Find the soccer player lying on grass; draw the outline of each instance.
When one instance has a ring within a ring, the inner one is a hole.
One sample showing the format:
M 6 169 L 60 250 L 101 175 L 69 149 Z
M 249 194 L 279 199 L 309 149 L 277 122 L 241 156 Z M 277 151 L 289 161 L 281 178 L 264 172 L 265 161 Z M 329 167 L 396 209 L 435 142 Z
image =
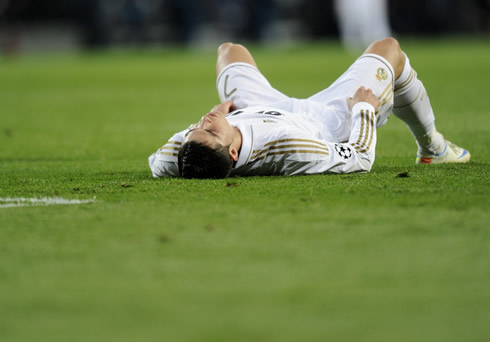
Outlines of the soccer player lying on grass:
M 406 123 L 415 138 L 418 148 L 416 162 L 429 164 L 444 163 L 463 163 L 469 161 L 470 153 L 448 141 L 435 128 L 435 118 L 425 88 L 410 65 L 409 60 L 394 38 L 375 41 L 355 63 L 329 87 L 306 99 L 297 99 L 285 95 L 271 86 L 258 69 L 252 56 L 246 48 L 240 45 L 229 43 L 222 44 L 218 49 L 217 66 L 217 90 L 222 103 L 215 106 L 199 122 L 176 134 L 162 147 L 148 158 L 153 177 L 178 176 L 186 178 L 223 178 L 228 176 L 313 174 L 370 171 L 375 158 L 376 130 L 386 123 L 391 112 Z

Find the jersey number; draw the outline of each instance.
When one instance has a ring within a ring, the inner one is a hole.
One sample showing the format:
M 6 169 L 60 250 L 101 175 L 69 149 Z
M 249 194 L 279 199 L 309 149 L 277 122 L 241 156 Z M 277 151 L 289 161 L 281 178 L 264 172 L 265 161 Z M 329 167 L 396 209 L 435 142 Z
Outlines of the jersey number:
M 257 111 L 259 112 L 255 112 L 255 114 L 261 114 L 268 115 L 279 116 L 283 115 L 283 114 L 277 111 Z M 228 115 L 231 116 L 239 115 L 245 111 L 239 110 L 232 112 Z

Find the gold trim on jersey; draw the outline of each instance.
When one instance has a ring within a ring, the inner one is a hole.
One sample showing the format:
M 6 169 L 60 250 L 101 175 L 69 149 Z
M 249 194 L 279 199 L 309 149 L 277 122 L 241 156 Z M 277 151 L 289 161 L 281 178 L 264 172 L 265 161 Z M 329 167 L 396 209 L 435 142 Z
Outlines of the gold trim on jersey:
M 364 149 L 361 149 L 356 147 L 357 152 L 359 153 L 363 153 L 367 152 L 370 148 L 373 140 L 374 134 L 374 125 L 373 127 L 374 121 L 373 123 L 374 116 L 372 112 L 370 114 L 370 121 L 371 125 L 370 136 L 368 144 Z
M 261 160 L 270 156 L 291 153 L 309 153 L 329 155 L 329 151 L 326 144 L 318 140 L 306 139 L 296 138 L 298 139 L 291 138 L 286 139 L 282 139 L 271 141 L 265 144 L 262 149 L 253 150 L 251 160 Z M 290 144 L 283 144 L 288 143 Z
M 355 144 L 351 144 L 354 146 L 354 145 L 358 145 L 361 141 L 364 129 L 365 116 L 364 111 L 365 110 L 361 110 L 360 114 L 361 116 L 361 123 L 360 134 L 358 138 L 358 139 Z
M 177 147 L 165 145 L 160 149 L 163 150 L 170 150 L 179 151 L 180 149 L 180 147 Z
M 182 142 L 176 141 L 169 141 L 159 149 L 162 150 L 168 148 L 170 149 L 174 147 L 169 145 L 173 145 L 171 144 L 175 145 L 178 145 L 179 149 L 181 144 L 182 146 Z
M 178 153 L 171 151 L 179 151 L 182 144 L 182 142 L 176 141 L 168 141 L 166 144 L 159 149 L 159 154 L 164 155 L 177 157 L 178 155 Z M 173 145 L 178 145 L 176 146 L 171 146 Z
M 291 138 L 289 139 L 283 139 L 272 141 L 268 143 L 265 144 L 264 147 L 281 143 L 286 142 L 306 142 L 319 145 L 323 147 L 327 147 L 327 145 L 321 142 L 316 140 L 302 139 L 295 139 Z
M 355 148 L 358 153 L 363 153 L 369 150 L 373 139 L 375 126 L 374 125 L 374 113 L 369 111 L 365 112 L 364 110 L 361 110 L 361 126 L 359 136 L 356 142 L 351 145 Z
M 254 161 L 258 161 L 266 158 L 272 156 L 277 155 L 296 154 L 314 154 L 329 155 L 329 153 L 324 151 L 312 150 L 282 150 L 284 151 L 270 152 L 261 156 L 254 160 Z
M 286 145 L 274 145 L 262 150 L 254 150 L 253 152 L 252 159 L 254 159 L 265 154 L 269 154 L 270 151 L 274 150 L 278 150 L 288 148 L 312 148 L 324 152 L 328 155 L 329 151 L 327 147 L 321 147 L 310 144 L 290 144 Z
M 171 156 L 178 157 L 178 153 L 165 152 L 161 152 L 158 154 L 163 155 Z
M 370 120 L 369 114 L 370 116 L 370 112 L 367 112 L 366 115 L 366 132 L 364 136 L 364 139 L 360 147 L 365 147 L 369 136 L 372 131 L 373 127 L 373 122 L 374 121 Z

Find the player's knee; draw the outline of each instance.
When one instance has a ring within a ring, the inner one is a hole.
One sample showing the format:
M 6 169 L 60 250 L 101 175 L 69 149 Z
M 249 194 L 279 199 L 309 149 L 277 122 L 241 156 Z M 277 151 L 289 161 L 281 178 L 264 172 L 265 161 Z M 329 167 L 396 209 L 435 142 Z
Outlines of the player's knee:
M 384 54 L 395 54 L 402 51 L 399 43 L 395 38 L 391 37 L 388 37 L 383 39 L 373 42 L 368 49 L 369 50 L 374 51 L 381 52 Z
M 372 43 L 365 52 L 366 53 L 376 54 L 383 57 L 392 65 L 393 69 L 397 72 L 403 64 L 405 59 L 399 43 L 395 38 L 389 37 Z
M 225 51 L 226 50 L 228 50 L 232 45 L 233 47 L 233 43 L 229 42 L 224 42 L 226 43 L 222 43 L 218 48 L 218 53 L 221 53 Z
M 389 52 L 387 52 L 387 58 L 393 67 L 396 77 L 400 74 L 402 70 L 405 63 L 405 56 L 402 50 L 398 41 L 394 38 L 390 38 L 383 39 L 383 44 L 385 44 L 385 50 Z
M 389 49 L 396 51 L 401 50 L 399 42 L 394 38 L 392 37 L 389 37 L 382 39 L 380 42 L 384 45 Z

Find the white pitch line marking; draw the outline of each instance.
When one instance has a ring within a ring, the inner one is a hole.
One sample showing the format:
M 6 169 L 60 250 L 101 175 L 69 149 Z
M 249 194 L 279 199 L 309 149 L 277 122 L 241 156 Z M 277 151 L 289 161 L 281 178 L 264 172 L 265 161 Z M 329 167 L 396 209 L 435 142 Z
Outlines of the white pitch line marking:
M 35 198 L 13 197 L 15 198 L 8 197 L 4 198 L 0 198 L 0 208 L 20 207 L 33 206 L 37 206 L 64 205 L 70 205 L 83 204 L 94 203 L 96 199 L 95 195 L 94 198 L 89 200 L 67 199 L 60 197 L 45 197 Z

